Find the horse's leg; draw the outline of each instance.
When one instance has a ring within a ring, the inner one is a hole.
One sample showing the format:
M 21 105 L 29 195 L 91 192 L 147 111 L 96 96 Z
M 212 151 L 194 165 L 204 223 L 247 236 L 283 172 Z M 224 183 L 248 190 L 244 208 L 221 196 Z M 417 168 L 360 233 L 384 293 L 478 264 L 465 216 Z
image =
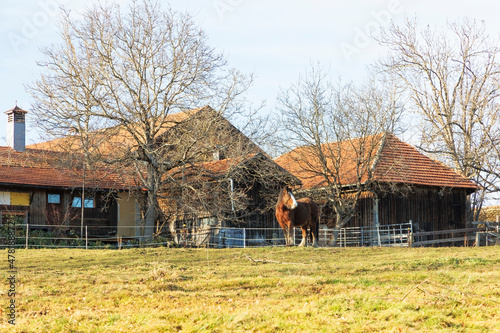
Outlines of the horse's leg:
M 312 245 L 313 247 L 317 247 L 319 246 L 318 243 L 319 236 L 318 231 L 318 222 L 313 220 L 311 224 L 310 224 L 312 243 L 313 243 Z
M 313 247 L 319 247 L 318 242 L 317 242 L 319 238 L 318 229 L 316 225 L 316 223 L 315 223 L 311 225 L 312 244 Z
M 288 246 L 294 246 L 294 238 L 293 227 L 290 227 L 288 231 Z
M 302 232 L 302 240 L 300 244 L 299 243 L 299 247 L 303 247 L 307 245 L 307 227 L 305 226 L 301 226 Z
M 286 246 L 292 246 L 293 244 L 291 233 L 291 229 L 289 225 L 287 223 L 283 228 L 285 240 Z

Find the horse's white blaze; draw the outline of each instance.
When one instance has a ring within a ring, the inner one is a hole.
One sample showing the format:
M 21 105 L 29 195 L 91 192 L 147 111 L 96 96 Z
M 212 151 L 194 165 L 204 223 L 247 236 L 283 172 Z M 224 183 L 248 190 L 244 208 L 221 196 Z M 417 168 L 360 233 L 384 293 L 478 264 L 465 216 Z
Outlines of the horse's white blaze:
M 295 209 L 298 205 L 298 204 L 296 200 L 291 192 L 289 192 L 289 194 L 292 200 L 292 204 L 290 208 L 291 209 Z

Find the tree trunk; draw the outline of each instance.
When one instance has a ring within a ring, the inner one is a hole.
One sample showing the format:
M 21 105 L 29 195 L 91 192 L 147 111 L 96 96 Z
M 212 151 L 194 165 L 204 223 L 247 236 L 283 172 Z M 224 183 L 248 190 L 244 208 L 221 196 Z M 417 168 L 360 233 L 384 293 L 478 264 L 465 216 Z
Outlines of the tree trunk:
M 333 235 L 333 239 L 331 243 L 332 248 L 333 247 L 336 247 L 340 231 L 340 229 L 344 227 L 349 221 L 350 220 L 350 216 L 346 216 L 343 218 L 340 217 L 340 214 L 337 214 L 337 218 L 336 220 L 337 222 L 334 228 Z
M 340 227 L 336 226 L 335 225 L 333 232 L 333 239 L 331 243 L 332 248 L 333 247 L 336 247 L 337 245 L 338 238 L 340 230 Z
M 143 235 L 146 240 L 152 240 L 155 226 L 156 216 L 156 209 L 158 206 L 158 185 L 159 173 L 156 169 L 152 164 L 148 164 L 147 169 L 147 188 L 148 190 L 147 195 L 145 216 L 144 231 Z

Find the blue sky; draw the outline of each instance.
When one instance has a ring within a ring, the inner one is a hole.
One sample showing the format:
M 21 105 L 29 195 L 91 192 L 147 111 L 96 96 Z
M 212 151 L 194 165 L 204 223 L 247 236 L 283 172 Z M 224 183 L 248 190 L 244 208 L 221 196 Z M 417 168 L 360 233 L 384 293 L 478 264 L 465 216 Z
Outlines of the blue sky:
M 314 1 L 250 0 L 175 0 L 173 1 L 160 1 L 176 10 L 191 12 L 207 33 L 212 46 L 226 54 L 230 66 L 255 75 L 254 85 L 246 97 L 256 105 L 265 99 L 266 105 L 263 112 L 275 112 L 276 98 L 281 88 L 286 88 L 313 63 L 319 63 L 330 71 L 333 76 L 340 76 L 345 81 L 362 79 L 367 66 L 384 54 L 376 42 L 367 37 L 367 31 L 376 32 L 380 26 L 387 26 L 390 19 L 400 23 L 405 16 L 417 16 L 422 25 L 442 25 L 466 16 L 478 20 L 484 20 L 491 37 L 497 37 L 500 32 L 500 21 L 497 17 L 500 10 L 500 2 L 480 0 L 430 1 L 392 0 Z M 0 66 L 1 70 L 0 93 L 0 146 L 5 145 L 6 117 L 3 112 L 13 107 L 16 103 L 25 110 L 30 111 L 30 98 L 23 87 L 35 79 L 39 70 L 35 62 L 41 59 L 40 48 L 58 42 L 57 28 L 58 8 L 61 4 L 78 13 L 97 1 L 91 0 L 3 0 L 0 6 Z M 30 119 L 28 113 L 27 142 L 32 143 L 40 140 L 32 125 L 36 120 Z M 125 6 L 128 1 L 120 0 Z

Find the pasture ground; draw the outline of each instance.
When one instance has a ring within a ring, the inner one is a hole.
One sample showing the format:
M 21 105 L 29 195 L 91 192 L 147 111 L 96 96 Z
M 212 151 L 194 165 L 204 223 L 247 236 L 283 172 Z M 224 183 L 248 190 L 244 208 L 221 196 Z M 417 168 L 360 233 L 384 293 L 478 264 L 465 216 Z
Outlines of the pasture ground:
M 16 332 L 397 332 L 500 332 L 500 246 L 473 248 L 269 248 L 247 249 L 180 249 L 158 248 L 112 250 L 46 249 L 16 251 L 16 326 L 7 323 L 8 283 L 4 282 L 0 288 L 0 330 Z M 1 281 L 9 279 L 7 251 L 0 250 Z

